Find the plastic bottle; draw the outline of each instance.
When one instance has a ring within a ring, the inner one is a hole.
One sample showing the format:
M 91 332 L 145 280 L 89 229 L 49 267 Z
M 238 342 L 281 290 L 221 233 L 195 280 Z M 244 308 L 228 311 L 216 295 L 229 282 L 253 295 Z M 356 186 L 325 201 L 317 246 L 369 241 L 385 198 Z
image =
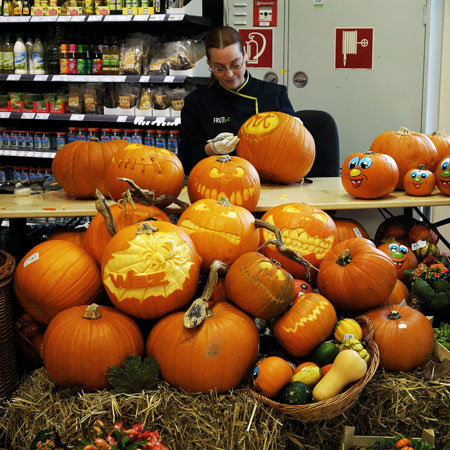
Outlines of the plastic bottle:
M 179 140 L 179 130 L 169 130 L 169 135 L 167 139 L 167 149 L 171 151 L 175 154 L 177 155 L 178 154 Z
M 10 36 L 7 32 L 4 36 L 3 51 L 3 74 L 14 74 L 14 44 L 10 41 Z
M 68 51 L 67 44 L 62 44 L 60 50 L 60 73 L 63 74 L 69 74 L 69 56 Z
M 3 47 L 4 43 L 3 42 L 4 37 L 2 36 L 0 36 L 0 74 L 4 73 L 3 72 Z
M 28 74 L 27 65 L 26 47 L 21 36 L 17 35 L 15 44 L 14 45 L 14 58 L 15 74 Z
M 27 67 L 28 73 L 32 74 L 32 55 L 33 41 L 31 37 L 32 36 L 28 36 L 25 44 L 27 57 Z
M 33 69 L 32 74 L 46 74 L 45 67 L 45 50 L 39 36 L 36 36 L 33 46 L 32 53 Z

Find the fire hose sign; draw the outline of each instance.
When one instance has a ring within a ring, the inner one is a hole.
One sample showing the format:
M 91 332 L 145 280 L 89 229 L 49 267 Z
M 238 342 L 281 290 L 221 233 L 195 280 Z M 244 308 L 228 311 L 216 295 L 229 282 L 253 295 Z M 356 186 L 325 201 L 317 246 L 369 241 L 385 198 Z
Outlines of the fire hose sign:
M 336 28 L 335 41 L 335 68 L 338 69 L 344 68 L 351 69 L 373 69 L 373 28 Z

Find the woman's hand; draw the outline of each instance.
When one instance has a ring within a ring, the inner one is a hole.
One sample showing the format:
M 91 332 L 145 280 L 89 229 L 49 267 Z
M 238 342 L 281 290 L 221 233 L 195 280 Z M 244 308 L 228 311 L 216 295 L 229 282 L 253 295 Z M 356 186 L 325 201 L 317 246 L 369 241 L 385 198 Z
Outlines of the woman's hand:
M 234 151 L 239 142 L 239 137 L 227 132 L 223 132 L 218 135 L 213 139 L 207 141 L 213 154 L 223 155 L 221 154 L 228 154 Z

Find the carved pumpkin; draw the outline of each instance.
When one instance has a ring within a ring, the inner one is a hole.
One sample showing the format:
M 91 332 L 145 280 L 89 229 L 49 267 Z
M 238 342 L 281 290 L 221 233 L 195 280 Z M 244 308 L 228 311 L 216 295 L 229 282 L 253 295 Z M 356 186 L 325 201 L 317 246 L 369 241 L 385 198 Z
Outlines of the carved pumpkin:
M 398 278 L 391 293 L 387 299 L 383 304 L 390 305 L 395 305 L 403 303 L 409 304 L 410 297 L 408 287 Z
M 358 313 L 382 304 L 389 295 L 394 287 L 397 277 L 397 271 L 390 257 L 380 250 L 369 240 L 362 238 L 351 238 L 336 245 L 325 257 L 321 263 L 317 279 L 317 285 L 319 292 L 323 295 L 339 310 L 343 312 Z
M 254 216 L 246 209 L 236 205 L 231 205 L 225 198 L 218 201 L 210 199 L 201 199 L 189 206 L 181 215 L 177 225 L 189 235 L 202 259 L 202 271 L 208 272 L 212 262 L 217 259 L 228 265 L 232 264 L 238 257 L 245 253 L 257 250 L 259 242 L 259 233 L 254 224 Z
M 57 231 L 48 236 L 47 240 L 53 240 L 57 239 L 66 240 L 75 244 L 84 249 L 84 245 L 86 234 L 86 230 L 83 226 L 83 228 L 77 231 Z
M 255 323 L 248 315 L 228 302 L 219 302 L 211 306 L 210 311 L 201 325 L 194 328 L 188 328 L 183 325 L 184 312 L 176 312 L 168 315 L 159 320 L 151 330 L 146 343 L 146 353 L 155 357 L 160 367 L 162 378 L 172 385 L 183 389 L 189 392 L 208 392 L 213 389 L 219 392 L 225 392 L 240 383 L 251 371 L 255 365 L 258 356 L 259 336 Z
M 292 276 L 278 264 L 272 260 L 257 252 L 248 252 L 236 259 L 226 273 L 225 282 L 225 290 L 227 297 L 243 310 L 257 318 L 268 320 L 276 317 L 286 310 L 293 299 L 294 293 L 294 281 Z
M 450 156 L 440 161 L 436 169 L 435 175 L 436 179 L 436 184 L 438 188 L 442 193 L 446 195 L 450 195 Z
M 112 238 L 106 247 L 103 255 L 101 268 L 102 280 L 109 298 L 118 309 L 135 317 L 146 319 L 157 318 L 182 307 L 190 301 L 198 285 L 199 274 L 201 259 L 196 250 L 192 241 L 184 231 L 174 224 L 162 221 L 152 221 L 139 223 L 123 228 Z
M 333 219 L 337 229 L 337 238 L 335 244 L 344 240 L 349 239 L 355 237 L 361 237 L 369 239 L 369 235 L 365 228 L 357 221 L 353 219 L 349 218 L 337 218 L 333 218 Z
M 231 204 L 241 206 L 251 211 L 254 211 L 258 203 L 260 195 L 260 179 L 258 173 L 252 164 L 248 161 L 239 157 L 227 155 L 215 155 L 203 159 L 195 165 L 189 175 L 187 186 L 188 193 L 191 203 L 204 198 L 208 198 L 219 201 L 222 196 L 228 198 Z
M 309 355 L 315 347 L 324 341 L 332 332 L 337 320 L 336 312 L 333 306 L 324 296 L 314 293 L 308 293 L 299 297 L 286 312 L 273 322 L 273 333 L 276 339 L 289 354 L 297 357 L 301 357 Z
M 371 145 L 370 150 L 376 153 L 383 153 L 392 156 L 397 164 L 399 172 L 399 176 L 396 189 L 403 189 L 403 182 L 404 176 L 407 171 L 416 167 L 422 163 L 426 169 L 433 171 L 436 165 L 438 156 L 436 148 L 434 144 L 430 138 L 424 134 L 412 131 L 402 126 L 398 131 L 386 131 L 377 136 Z
M 128 144 L 126 141 L 117 140 L 117 141 L 102 142 L 94 141 L 76 141 L 63 146 L 56 154 L 52 162 L 52 173 L 55 179 L 63 188 L 67 192 L 77 198 L 95 198 L 95 192 L 97 187 L 104 196 L 108 196 L 108 191 L 105 182 L 105 178 L 106 168 L 116 151 Z
M 310 133 L 298 118 L 282 112 L 264 112 L 252 116 L 242 125 L 238 133 L 240 140 L 237 149 L 237 155 L 251 162 L 258 172 L 262 180 L 270 181 L 278 183 L 290 183 L 300 181 L 309 171 L 313 165 L 316 153 L 314 139 Z
M 17 298 L 22 307 L 32 318 L 41 323 L 48 324 L 58 312 L 73 306 L 87 304 L 93 301 L 98 301 L 103 292 L 99 271 L 92 257 L 83 249 L 77 245 L 66 240 L 47 240 L 34 247 L 25 255 L 17 266 L 14 278 L 14 290 Z
M 397 278 L 401 279 L 405 283 L 409 283 L 410 277 L 406 274 L 403 273 L 405 270 L 412 269 L 417 267 L 418 263 L 417 259 L 414 253 L 409 246 L 395 242 L 385 243 L 378 246 L 378 249 L 384 252 L 391 259 L 395 266 L 397 273 Z
M 271 208 L 262 216 L 262 220 L 274 225 L 280 229 L 284 244 L 297 252 L 317 268 L 325 256 L 331 249 L 335 243 L 337 232 L 333 219 L 325 212 L 313 206 L 297 203 L 289 203 Z M 261 249 L 262 253 L 268 257 L 279 261 L 284 269 L 291 273 L 294 278 L 306 279 L 306 272 L 304 267 L 296 263 L 279 253 L 275 246 L 269 245 Z M 265 229 L 260 229 L 260 244 L 272 239 L 273 235 Z M 314 269 L 311 274 L 315 280 L 316 272 Z
M 450 156 L 450 135 L 442 133 L 438 131 L 434 131 L 433 133 L 426 135 L 431 139 L 435 145 L 437 152 L 437 160 L 438 162 L 447 157 Z
M 419 165 L 417 168 L 411 169 L 406 172 L 404 176 L 403 184 L 405 192 L 410 195 L 417 196 L 425 196 L 431 194 L 435 187 L 436 181 L 434 173 L 429 170 L 426 170 L 423 165 Z
M 155 218 L 162 221 L 170 222 L 169 218 L 165 212 L 155 206 L 146 206 L 135 202 L 135 208 L 128 206 L 126 212 L 125 209 L 116 204 L 111 205 L 110 209 L 114 222 L 117 231 L 140 221 L 151 218 Z M 111 239 L 111 235 L 108 232 L 103 215 L 98 212 L 91 221 L 86 231 L 85 248 L 93 257 L 100 266 L 102 258 L 104 250 Z
M 170 194 L 177 198 L 180 193 L 184 182 L 184 172 L 181 161 L 174 153 L 166 149 L 147 146 L 139 144 L 129 144 L 116 152 L 107 167 L 105 176 L 107 189 L 111 197 L 116 201 L 121 198 L 122 193 L 126 191 L 129 187 L 128 183 L 116 179 L 119 177 L 127 178 L 132 180 L 139 186 L 144 189 L 148 189 L 154 191 L 156 197 L 165 194 Z M 166 206 L 167 204 L 161 204 L 159 206 Z
M 110 307 L 92 304 L 88 306 L 75 306 L 61 312 L 52 320 L 45 333 L 44 340 L 44 363 L 49 376 L 57 385 L 64 387 L 81 387 L 86 390 L 104 389 L 108 386 L 107 375 L 109 366 L 122 366 L 124 359 L 131 355 L 142 356 L 144 348 L 144 339 L 136 323 L 126 315 Z
M 372 322 L 374 329 L 374 339 L 379 348 L 380 356 L 380 366 L 387 370 L 400 371 L 406 371 L 414 369 L 425 362 L 427 356 L 432 350 L 434 343 L 434 334 L 432 326 L 427 318 L 420 312 L 406 305 L 386 305 L 366 312 L 365 314 Z
M 394 191 L 398 181 L 399 173 L 397 165 L 395 161 L 391 156 L 379 153 L 369 152 L 363 153 L 354 153 L 347 157 L 342 166 L 341 171 L 341 178 L 342 184 L 347 193 L 357 198 L 368 199 L 380 198 Z

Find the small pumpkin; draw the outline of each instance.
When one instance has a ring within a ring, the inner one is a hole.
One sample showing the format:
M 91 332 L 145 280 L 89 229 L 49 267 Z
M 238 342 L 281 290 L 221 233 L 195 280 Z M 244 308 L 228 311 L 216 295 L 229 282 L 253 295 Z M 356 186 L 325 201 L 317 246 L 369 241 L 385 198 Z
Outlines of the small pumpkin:
M 450 195 L 450 157 L 446 157 L 438 163 L 435 174 L 436 180 L 436 184 L 438 188 L 442 193 L 446 195 Z
M 293 301 L 299 297 L 300 296 L 304 294 L 313 292 L 313 288 L 310 284 L 303 280 L 298 279 L 294 279 L 294 292 Z
M 409 275 L 404 273 L 405 270 L 413 269 L 417 267 L 418 263 L 417 259 L 414 253 L 409 246 L 401 244 L 397 242 L 388 243 L 382 244 L 377 248 L 390 257 L 395 266 L 397 274 L 397 278 L 401 279 L 405 283 L 409 283 L 410 278 Z
M 425 166 L 419 165 L 418 167 L 409 170 L 404 174 L 403 184 L 405 192 L 413 196 L 425 196 L 431 194 L 435 187 L 436 183 L 436 179 L 434 173 L 430 170 L 425 169 Z
M 333 219 L 337 229 L 337 238 L 335 243 L 337 243 L 350 238 L 357 237 L 361 237 L 369 239 L 369 235 L 367 231 L 362 224 L 355 220 L 350 218 L 338 218 L 334 217 Z
M 410 446 L 412 443 L 408 438 L 401 438 L 395 443 L 395 447 L 399 449 L 401 449 L 406 446 Z
M 438 156 L 437 157 L 437 161 L 440 161 L 446 157 L 450 156 L 450 135 L 443 133 L 439 131 L 435 131 L 432 133 L 426 135 L 431 139 L 435 145 L 437 152 Z
M 312 392 L 310 387 L 304 383 L 299 381 L 295 381 L 286 385 L 283 390 L 282 397 L 283 402 L 290 405 L 300 405 L 307 404 L 312 402 Z
M 393 289 L 384 304 L 391 305 L 401 304 L 404 303 L 409 304 L 410 298 L 408 287 L 399 279 L 397 279 Z
M 314 387 L 322 377 L 322 372 L 319 366 L 315 364 L 313 365 L 306 366 L 299 370 L 294 373 L 291 378 L 291 382 L 299 381 L 305 384 L 310 387 Z
M 343 318 L 336 323 L 334 330 L 334 336 L 337 341 L 342 343 L 346 338 L 352 337 L 361 340 L 363 336 L 362 328 L 356 320 L 352 318 Z
M 268 397 L 274 397 L 279 394 L 285 385 L 290 381 L 293 374 L 293 370 L 289 362 L 278 356 L 269 356 L 258 362 L 253 372 L 253 382 L 255 390 Z

